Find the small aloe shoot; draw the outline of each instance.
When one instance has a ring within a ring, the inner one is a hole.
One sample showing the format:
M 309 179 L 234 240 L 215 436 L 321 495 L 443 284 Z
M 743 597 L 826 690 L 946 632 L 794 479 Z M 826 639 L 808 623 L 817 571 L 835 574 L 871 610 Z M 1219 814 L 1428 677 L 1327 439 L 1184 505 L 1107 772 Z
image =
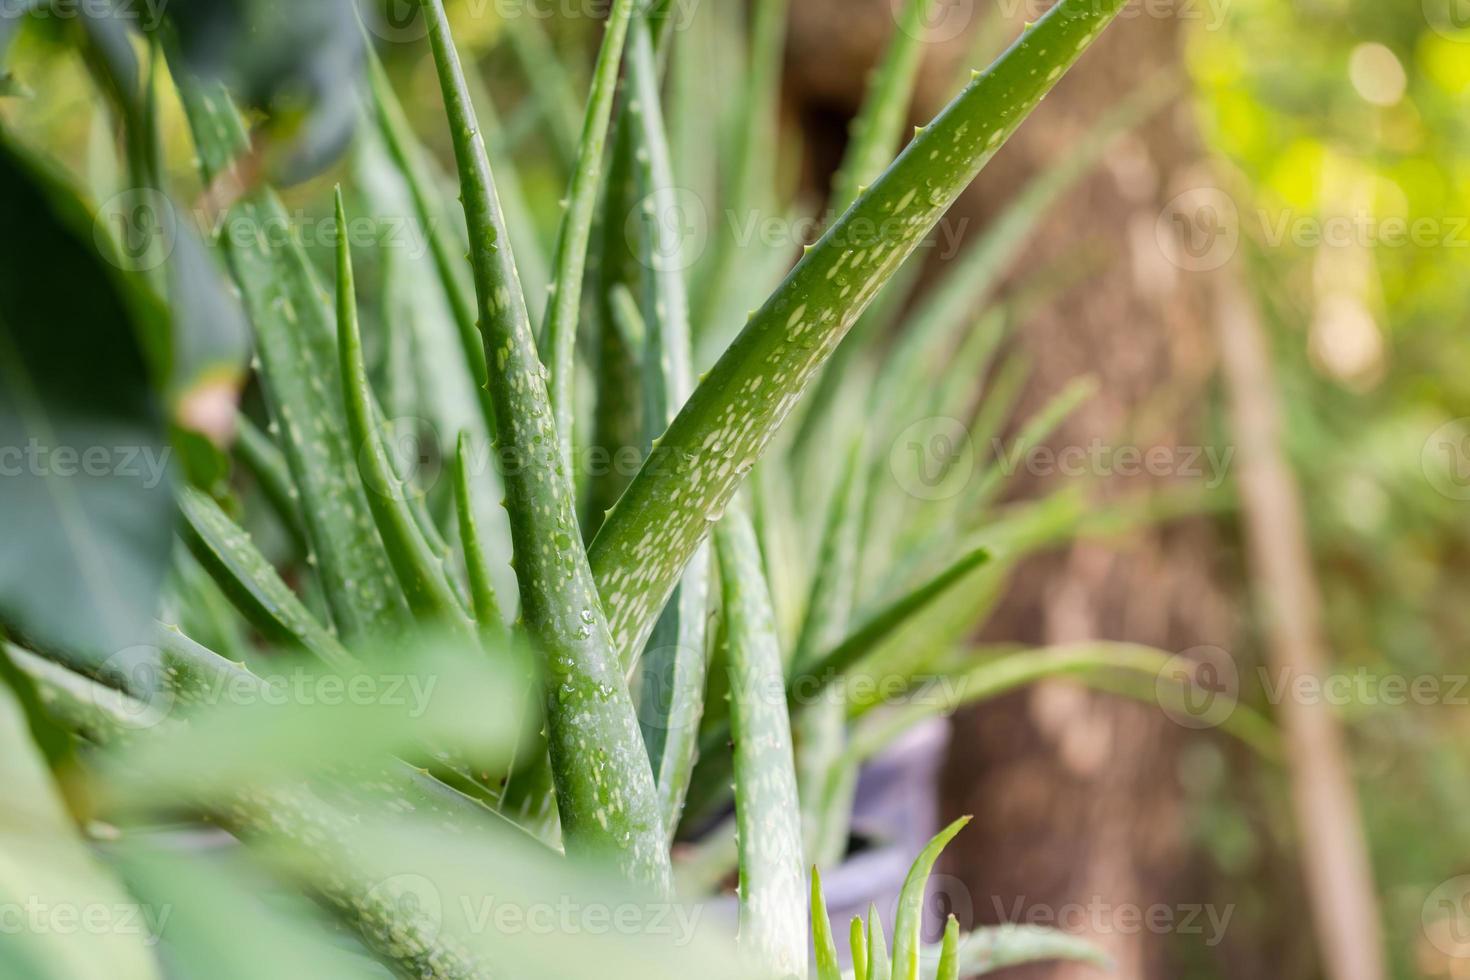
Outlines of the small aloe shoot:
M 337 320 L 343 396 L 350 434 L 358 447 L 357 461 L 365 485 L 367 500 L 386 551 L 410 608 L 421 618 L 439 621 L 466 632 L 471 626 L 450 583 L 443 561 L 426 540 L 405 496 L 414 490 L 398 480 L 377 424 L 372 394 L 364 365 L 345 208 L 339 186 L 336 195 L 337 249 Z
M 880 289 L 891 278 L 968 183 L 1123 6 L 1124 0 L 1061 0 L 985 73 L 977 73 L 971 83 L 810 249 L 710 371 L 664 435 L 659 452 L 633 480 L 593 541 L 590 557 L 618 649 L 640 644 L 689 559 L 825 360 Z
M 544 656 L 548 739 L 561 823 L 568 850 L 614 863 L 624 875 L 666 893 L 671 887 L 672 871 L 656 788 L 631 700 L 580 540 L 569 472 L 563 460 L 545 384 L 483 142 L 441 0 L 421 0 L 448 117 L 469 236 L 480 320 L 497 421 L 500 458 L 511 460 L 505 471 L 506 498 L 525 628 Z
M 853 972 L 855 980 L 866 980 L 868 972 L 867 965 L 867 958 L 866 935 L 862 918 L 855 915 L 850 922 L 849 933 L 849 942 L 853 966 Z
M 954 915 L 950 914 L 947 919 L 942 941 L 939 962 L 935 980 L 959 980 L 959 959 L 958 954 L 959 932 L 958 921 Z
M 968 815 L 955 821 L 934 837 L 924 849 L 910 870 L 900 894 L 895 921 L 894 938 L 894 980 L 919 980 L 921 935 L 925 889 L 932 869 L 942 850 L 971 821 Z
M 454 471 L 454 489 L 457 518 L 474 616 L 482 632 L 500 632 L 505 625 L 489 571 L 487 559 L 474 512 L 469 469 L 469 442 L 467 433 L 461 433 L 457 441 Z
M 814 946 L 817 980 L 841 980 L 841 972 L 819 871 L 814 865 L 811 870 L 810 920 Z
M 882 919 L 876 904 L 870 903 L 868 908 L 867 927 L 868 951 L 867 949 L 868 980 L 891 980 L 892 970 Z

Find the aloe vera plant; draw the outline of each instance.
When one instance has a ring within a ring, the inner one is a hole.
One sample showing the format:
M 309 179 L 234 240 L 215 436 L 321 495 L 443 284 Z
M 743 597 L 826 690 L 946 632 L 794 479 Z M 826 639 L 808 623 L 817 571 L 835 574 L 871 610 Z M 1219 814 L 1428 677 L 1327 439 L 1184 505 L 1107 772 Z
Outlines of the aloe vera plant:
M 665 88 L 692 71 L 669 4 L 617 0 L 603 25 L 578 132 L 564 93 L 577 74 L 550 63 L 539 26 L 512 25 L 511 44 L 537 92 L 544 137 L 571 175 L 550 253 L 502 202 L 496 179 L 520 187 L 516 155 L 481 124 L 489 104 L 440 0 L 417 0 L 445 120 L 426 124 L 400 106 L 393 63 L 367 53 L 364 118 L 373 126 L 372 166 L 391 170 L 420 223 L 457 358 L 389 343 L 413 304 L 375 299 L 373 251 L 353 238 L 357 195 L 349 180 L 332 201 L 330 257 L 262 230 L 291 223 L 258 144 L 224 81 L 199 74 L 169 29 L 160 32 L 210 205 L 257 234 L 221 237 L 204 273 L 237 289 L 253 329 L 261 402 L 241 405 L 233 458 L 248 479 L 178 478 L 176 522 L 147 541 L 141 623 L 168 607 L 180 621 L 105 664 L 46 623 L 8 554 L 0 568 L 0 613 L 15 642 L 4 648 L 16 709 L 1 691 L 7 757 L 24 760 L 48 724 L 82 737 L 96 804 L 124 837 L 94 868 L 76 865 L 74 888 L 177 893 L 232 909 L 267 870 L 349 926 L 358 950 L 400 975 L 439 978 L 700 972 L 717 977 L 806 977 L 844 977 L 820 882 L 845 857 L 853 787 L 862 761 L 931 705 L 879 712 L 856 692 L 880 673 L 912 693 L 928 679 L 965 676 L 986 696 L 1052 673 L 1139 674 L 1143 653 L 958 660 L 1013 561 L 1030 547 L 1073 531 L 1077 515 L 1062 506 L 1014 516 L 993 503 L 1005 474 L 983 461 L 967 492 L 939 502 L 891 492 L 891 450 L 916 412 L 998 427 L 1011 408 L 1005 385 L 975 383 L 998 351 L 1006 309 L 975 319 L 1001 266 L 1044 207 L 1144 110 L 1108 118 L 939 284 L 904 341 L 889 341 L 913 276 L 900 271 L 951 203 L 1123 5 L 1121 0 L 1062 0 L 897 153 L 930 0 L 908 0 L 833 190 L 840 214 L 765 299 L 741 290 L 790 258 L 719 241 L 706 267 L 690 269 L 671 218 L 697 159 L 702 121 L 708 145 L 740 148 L 723 203 L 759 212 L 781 208 L 770 160 L 786 3 L 757 0 L 745 65 L 755 82 L 733 113 L 701 115 Z M 923 850 L 893 904 L 851 924 L 851 965 L 857 980 L 948 978 L 1048 956 L 1096 960 L 1089 946 L 1041 930 L 946 930 L 937 947 L 922 944 L 924 883 L 959 821 Z M 739 936 L 712 929 L 670 943 L 649 932 L 598 945 L 566 929 L 543 941 L 476 923 L 473 902 L 497 894 L 547 904 L 559 894 L 677 909 L 706 900 L 729 871 L 738 880 Z M 241 709 L 238 700 L 266 699 L 293 652 L 314 684 L 366 684 L 386 668 L 453 687 L 429 714 Z M 425 394 L 375 375 L 375 342 L 414 363 L 413 377 L 471 382 L 454 414 L 424 407 L 423 419 L 460 419 L 418 458 L 401 457 L 396 416 L 417 414 Z M 196 858 L 142 832 L 165 813 L 212 821 L 243 845 L 215 885 Z M 317 928 L 284 922 L 274 908 L 250 913 L 276 973 L 335 961 Z M 250 949 L 195 915 L 168 937 L 170 956 L 256 975 Z M 636 474 L 581 473 L 582 442 L 617 438 L 635 455 Z M 125 275 L 105 295 L 146 333 L 158 283 Z M 6 277 L 0 344 L 36 337 L 36 310 Z M 465 232 L 441 225 L 449 198 L 428 145 L 448 134 Z M 169 380 L 142 377 L 130 403 L 99 405 L 119 424 L 142 424 Z M 519 269 L 528 250 L 553 285 L 538 337 Z M 757 310 L 711 365 L 699 356 L 735 301 Z M 1081 387 L 1021 428 L 1021 448 L 1045 434 L 1085 393 Z M 889 419 L 847 412 L 871 385 L 903 406 Z M 579 332 L 592 337 L 593 399 L 577 399 Z M 41 976 L 101 977 L 100 949 Z M 47 180 L 47 195 L 74 216 L 93 213 L 67 185 Z M 688 37 L 714 37 L 732 11 L 704 7 Z M 0 200 L 9 215 L 36 177 L 20 166 Z M 146 950 L 117 953 L 132 977 L 158 974 Z M 502 490 L 508 545 L 478 501 Z M 42 347 L 0 370 L 45 369 Z M 707 880 L 693 887 L 682 873 L 702 850 Z M 217 654 L 189 638 L 204 631 L 233 640 Z M 529 683 L 536 725 L 515 726 Z M 496 588 L 501 563 L 513 565 L 515 589 Z M 515 658 L 522 645 L 535 652 L 534 679 Z

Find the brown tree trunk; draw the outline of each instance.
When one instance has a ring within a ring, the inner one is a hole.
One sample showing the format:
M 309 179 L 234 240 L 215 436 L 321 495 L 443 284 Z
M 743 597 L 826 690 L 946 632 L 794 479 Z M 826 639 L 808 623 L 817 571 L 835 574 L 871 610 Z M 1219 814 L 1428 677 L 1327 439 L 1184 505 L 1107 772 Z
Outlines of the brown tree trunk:
M 1053 448 L 1092 446 L 1180 449 L 1201 444 L 1202 399 L 1215 366 L 1206 277 L 1171 265 L 1155 236 L 1158 217 L 1171 197 L 1204 179 L 1182 75 L 1162 78 L 1159 71 L 1179 64 L 1180 24 L 1130 8 L 992 163 L 952 217 L 978 229 L 1012 199 L 1028 178 L 1062 156 L 1118 97 L 1144 83 L 1178 88 L 1179 99 L 1111 150 L 1104 165 L 1059 204 L 1014 267 L 1014 283 L 1053 263 L 1092 263 L 1090 272 L 1021 325 L 1015 342 L 1037 366 L 1017 417 L 1023 419 L 1075 377 L 1093 375 L 1099 393 L 1050 440 Z M 1053 681 L 959 716 L 946 778 L 949 810 L 976 815 L 948 857 L 949 870 L 964 884 L 955 910 L 976 925 L 1006 921 L 1048 922 L 1092 937 L 1113 956 L 1119 978 L 1169 978 L 1169 937 L 1126 918 L 1125 908 L 1177 907 L 1188 855 L 1181 834 L 1176 754 L 1186 732 L 1154 708 Z M 1135 641 L 1175 652 L 1203 645 L 1231 648 L 1233 624 L 1214 563 L 1219 548 L 1205 522 L 1187 522 L 1135 533 L 1123 541 L 1085 542 L 1023 564 L 988 632 L 996 640 L 1040 645 L 1095 639 Z M 889 0 L 807 0 L 794 5 L 791 65 L 806 121 L 850 111 L 890 21 Z M 940 83 L 958 46 L 952 44 L 932 58 L 918 111 L 926 115 L 947 95 Z M 1125 479 L 1100 474 L 1103 494 L 1113 497 L 1187 475 Z M 1030 498 L 1058 488 L 1066 478 L 1020 472 L 1014 491 Z M 1007 973 L 1018 978 L 1098 977 L 1086 966 L 1043 966 Z

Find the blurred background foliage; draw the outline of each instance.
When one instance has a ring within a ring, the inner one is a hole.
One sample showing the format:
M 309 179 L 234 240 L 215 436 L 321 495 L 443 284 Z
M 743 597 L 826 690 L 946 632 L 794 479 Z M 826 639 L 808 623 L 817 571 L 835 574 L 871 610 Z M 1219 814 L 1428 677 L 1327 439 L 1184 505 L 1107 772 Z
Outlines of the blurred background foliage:
M 1454 677 L 1465 673 L 1470 550 L 1463 449 L 1446 458 L 1433 434 L 1470 412 L 1470 346 L 1464 341 L 1470 300 L 1470 22 L 1453 2 L 1380 3 L 1373 0 L 1231 0 L 1224 29 L 1190 34 L 1189 57 L 1205 139 L 1226 163 L 1256 293 L 1263 297 L 1285 409 L 1287 446 L 1303 489 L 1332 650 L 1342 674 Z M 1470 716 L 1461 690 L 1458 704 L 1355 704 L 1344 707 L 1394 967 L 1397 976 L 1465 976 L 1465 966 L 1423 939 L 1423 896 L 1443 880 L 1470 870 Z M 1226 875 L 1250 865 L 1257 846 L 1238 786 L 1216 785 L 1200 833 Z M 1256 911 L 1263 920 L 1280 911 L 1267 897 Z M 1343 235 L 1318 243 L 1312 233 L 1337 228 Z
M 1187 53 L 1200 124 L 1236 212 L 1244 257 L 1269 325 L 1287 419 L 1286 442 L 1304 491 L 1332 650 L 1342 673 L 1450 677 L 1467 671 L 1465 637 L 1470 636 L 1470 453 L 1442 455 L 1433 435 L 1470 412 L 1470 26 L 1464 0 L 1220 0 L 1196 6 L 1224 13 L 1192 25 Z M 1463 706 L 1355 704 L 1345 708 L 1395 976 L 1468 977 L 1470 959 L 1448 957 L 1424 938 L 1423 897 L 1444 879 L 1470 872 L 1470 713 Z M 96 98 L 83 65 L 57 37 L 74 24 L 33 18 L 18 35 L 7 62 L 19 85 L 44 98 L 0 98 L 0 116 L 70 166 L 101 201 L 120 188 L 108 110 Z M 1275 932 L 1301 925 L 1260 867 L 1265 855 L 1290 847 L 1287 802 L 1275 777 L 1238 781 L 1216 747 L 1202 746 L 1191 768 L 1198 840 L 1255 931 Z M 560 150 L 536 116 L 561 95 L 585 90 L 584 77 L 524 79 L 537 57 L 494 16 L 494 3 L 448 3 L 457 39 L 475 57 L 497 106 L 543 241 L 553 236 L 566 169 Z M 413 113 L 415 104 L 438 105 L 437 81 L 423 45 L 387 45 L 382 53 L 424 142 L 448 160 L 447 135 L 436 113 Z M 161 132 L 182 200 L 201 194 L 181 111 L 167 85 Z M 355 165 L 350 153 L 332 167 L 282 192 L 288 208 L 322 221 L 330 216 L 330 187 Z M 596 45 L 595 24 L 574 18 L 546 22 L 548 42 L 571 51 Z M 330 239 L 307 240 L 308 252 L 325 268 L 332 258 Z

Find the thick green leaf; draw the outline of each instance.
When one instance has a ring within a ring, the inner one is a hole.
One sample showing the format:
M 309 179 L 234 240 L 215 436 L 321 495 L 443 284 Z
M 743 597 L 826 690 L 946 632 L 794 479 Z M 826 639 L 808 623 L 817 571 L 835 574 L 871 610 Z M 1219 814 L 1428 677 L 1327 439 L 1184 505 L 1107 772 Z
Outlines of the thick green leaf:
M 425 230 L 431 255 L 455 325 L 466 369 L 472 381 L 482 421 L 487 432 L 494 432 L 494 410 L 487 386 L 488 379 L 483 344 L 477 324 L 473 287 L 444 203 L 437 194 L 435 181 L 429 170 L 427 154 L 417 141 L 379 60 L 369 45 L 367 57 L 368 97 L 386 148 L 401 172 L 405 186 L 412 200 L 416 216 Z
M 867 958 L 866 933 L 863 921 L 860 916 L 854 916 L 850 922 L 849 935 L 849 945 L 853 966 L 852 973 L 855 980 L 867 980 L 868 975 Z
M 316 564 L 335 623 L 345 638 L 400 629 L 409 624 L 408 610 L 377 531 L 357 465 L 357 453 L 343 409 L 333 312 L 313 267 L 295 236 L 277 237 L 292 224 L 275 192 L 263 187 L 250 191 L 229 209 L 222 239 L 253 325 L 264 392 L 296 488 Z M 250 148 L 244 124 L 221 85 L 181 77 L 179 88 L 206 182 L 228 173 L 236 157 Z
M 161 323 L 162 311 L 123 270 L 123 260 L 94 235 L 95 217 L 48 166 L 26 155 L 0 130 L 0 225 L 24 234 L 24 247 L 14 247 L 0 265 L 0 512 L 5 515 L 5 543 L 0 552 L 0 618 L 37 640 L 97 661 L 140 640 L 151 620 L 169 561 L 173 519 L 170 456 L 142 342 Z
M 571 467 L 575 405 L 575 345 L 583 294 L 583 281 L 593 218 L 599 194 L 606 141 L 629 24 L 634 14 L 635 0 L 615 0 L 609 12 L 586 104 L 579 145 L 553 258 L 553 279 L 541 335 L 545 361 L 551 373 L 550 396 L 564 466 Z
M 339 187 L 336 197 L 337 245 L 337 317 L 339 358 L 344 406 L 351 438 L 358 447 L 357 464 L 367 489 L 366 498 L 382 541 L 409 606 L 421 620 L 438 621 L 468 633 L 470 624 L 450 584 L 449 573 L 438 553 L 426 539 L 406 497 L 417 492 L 413 486 L 399 479 L 382 441 L 363 357 L 346 214 Z
M 954 821 L 933 838 L 924 848 L 909 872 L 900 893 L 895 919 L 894 936 L 894 980 L 919 980 L 921 937 L 925 890 L 932 868 L 944 848 L 972 818 L 965 816 Z
M 181 490 L 178 503 L 184 520 L 182 533 L 189 550 L 246 619 L 271 643 L 296 646 L 310 651 L 327 664 L 345 664 L 352 658 L 335 637 L 315 618 L 251 541 L 249 535 L 225 514 L 214 500 L 191 487 Z
M 634 479 L 592 544 L 591 558 L 617 648 L 640 645 L 683 568 L 790 411 L 815 372 L 870 301 L 978 171 L 1124 4 L 1122 0 L 1063 0 L 1029 30 L 994 66 L 971 83 L 807 253 L 697 388 L 664 437 L 659 449 Z
M 0 944 L 0 975 L 31 980 L 155 980 L 162 975 L 147 946 L 156 941 L 161 909 L 140 908 L 95 862 L 78 834 L 45 765 L 32 744 L 24 715 L 8 688 L 0 684 L 0 781 L 6 788 L 8 802 L 0 821 L 0 901 L 21 920 L 8 923 L 4 942 Z M 108 916 L 109 928 L 90 928 L 98 913 Z
M 801 823 L 790 724 L 782 691 L 783 667 L 772 607 L 753 529 L 743 511 L 732 509 L 717 529 L 715 539 L 722 584 L 726 634 L 739 849 L 740 939 L 754 954 L 754 961 L 767 975 L 806 977 L 806 939 L 803 924 L 803 859 Z
M 507 500 L 526 631 L 546 657 L 546 698 L 549 746 L 562 825 L 569 850 L 614 862 L 626 875 L 666 892 L 671 886 L 671 866 L 655 786 L 633 706 L 580 539 L 569 476 L 563 461 L 545 384 L 484 149 L 440 0 L 422 0 L 458 163 L 486 352 L 498 423 L 499 455 L 504 465 Z
M 623 123 L 633 132 L 633 151 L 642 203 L 643 320 L 645 327 L 642 381 L 645 444 L 653 445 L 692 390 L 691 344 L 687 296 L 682 271 L 669 257 L 676 256 L 680 243 L 672 234 L 667 217 L 677 209 L 671 162 L 659 99 L 658 72 L 651 33 L 645 18 L 639 18 L 632 24 L 627 57 L 628 101 Z M 706 649 L 710 557 L 707 548 L 695 554 L 651 633 L 641 664 L 640 720 L 659 790 L 665 824 L 672 835 L 682 809 L 694 764 L 707 670 Z

